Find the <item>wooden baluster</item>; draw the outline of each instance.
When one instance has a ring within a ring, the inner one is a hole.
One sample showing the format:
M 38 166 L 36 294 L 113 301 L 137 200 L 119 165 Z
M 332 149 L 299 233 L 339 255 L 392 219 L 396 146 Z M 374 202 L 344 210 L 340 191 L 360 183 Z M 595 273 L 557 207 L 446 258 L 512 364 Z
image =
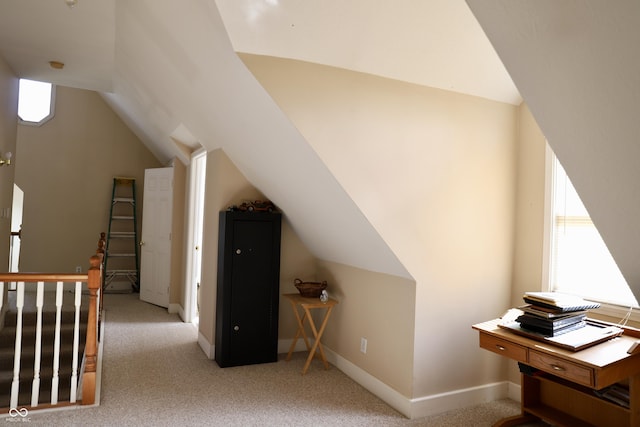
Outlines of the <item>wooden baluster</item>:
M 14 356 L 14 366 L 12 386 L 11 390 L 10 407 L 16 409 L 18 405 L 19 387 L 20 364 L 22 337 L 22 316 L 24 305 L 24 289 L 25 287 L 24 282 L 18 282 L 17 286 L 16 305 L 17 313 L 16 330 Z
M 55 326 L 54 347 L 53 370 L 51 393 L 51 404 L 54 405 L 58 403 L 59 379 L 59 370 L 60 348 L 61 313 L 63 298 L 63 282 L 58 281 L 56 291 L 56 321 Z
M 85 368 L 83 376 L 82 405 L 95 404 L 96 369 L 97 365 L 97 345 L 98 297 L 100 293 L 101 283 L 101 261 L 99 255 L 91 256 L 90 263 L 91 266 L 88 272 L 89 304 L 88 323 L 85 354 Z
M 82 282 L 77 281 L 75 285 L 75 316 L 74 329 L 73 348 L 72 371 L 71 381 L 70 400 L 71 403 L 75 403 L 77 399 L 78 371 L 78 359 L 79 341 L 80 319 L 81 298 L 82 292 Z
M 44 299 L 44 282 L 40 280 L 37 284 L 36 303 L 37 316 L 36 325 L 36 336 L 34 360 L 34 376 L 32 384 L 32 388 L 31 407 L 37 407 L 39 400 L 40 381 L 42 336 L 42 322 Z

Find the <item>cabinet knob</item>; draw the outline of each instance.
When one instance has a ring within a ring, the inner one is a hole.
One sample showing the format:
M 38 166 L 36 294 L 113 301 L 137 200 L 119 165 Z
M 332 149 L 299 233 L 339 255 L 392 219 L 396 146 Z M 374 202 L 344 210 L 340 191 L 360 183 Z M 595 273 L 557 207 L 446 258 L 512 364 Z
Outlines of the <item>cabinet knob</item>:
M 239 325 L 238 327 L 237 325 L 233 327 L 234 331 L 239 331 L 240 327 L 239 329 Z
M 236 254 L 241 254 L 242 250 L 241 252 L 241 249 L 237 249 L 236 252 Z

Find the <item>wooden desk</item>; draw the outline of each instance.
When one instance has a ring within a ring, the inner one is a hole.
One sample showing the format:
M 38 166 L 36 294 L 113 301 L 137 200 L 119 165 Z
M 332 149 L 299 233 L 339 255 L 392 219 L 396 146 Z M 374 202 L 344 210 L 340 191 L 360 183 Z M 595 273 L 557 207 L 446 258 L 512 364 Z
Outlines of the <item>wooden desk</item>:
M 514 334 L 498 327 L 498 319 L 472 326 L 479 331 L 480 347 L 530 366 L 536 371 L 533 375 L 522 374 L 521 403 L 522 415 L 504 419 L 493 425 L 503 427 L 514 426 L 542 419 L 561 426 L 640 426 L 640 353 L 630 355 L 626 352 L 638 338 L 638 331 L 627 329 L 622 336 L 580 351 L 574 352 Z M 624 382 L 629 385 L 630 401 L 630 408 L 625 408 L 595 395 L 593 391 L 619 382 Z
M 298 294 L 282 294 L 290 302 L 298 324 L 298 329 L 289 350 L 286 360 L 290 360 L 298 339 L 302 336 L 309 354 L 302 371 L 302 376 L 306 373 L 314 356 L 318 354 L 326 369 L 330 368 L 320 341 L 333 308 L 338 301 L 330 297 L 326 303 L 321 302 L 318 298 L 311 298 L 303 297 Z M 310 311 L 313 309 L 325 309 L 326 311 L 319 329 L 317 329 Z M 307 318 L 311 330 L 315 339 L 313 345 L 310 344 L 304 329 L 304 323 Z M 298 306 L 304 310 L 301 318 L 298 308 Z

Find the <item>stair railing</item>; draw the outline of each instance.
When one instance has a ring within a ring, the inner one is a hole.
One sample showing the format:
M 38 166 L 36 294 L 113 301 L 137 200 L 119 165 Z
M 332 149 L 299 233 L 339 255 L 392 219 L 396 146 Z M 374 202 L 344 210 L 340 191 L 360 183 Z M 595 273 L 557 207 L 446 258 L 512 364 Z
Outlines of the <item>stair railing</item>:
M 101 301 L 102 265 L 102 255 L 98 253 L 90 258 L 90 267 L 87 273 L 62 274 L 48 273 L 0 273 L 0 313 L 6 311 L 7 304 L 4 300 L 7 285 L 12 282 L 17 282 L 16 297 L 16 309 L 17 315 L 16 326 L 13 377 L 11 389 L 10 408 L 17 408 L 19 397 L 23 327 L 23 315 L 25 304 L 25 283 L 36 283 L 36 328 L 34 362 L 34 373 L 32 381 L 31 408 L 43 404 L 39 402 L 42 347 L 41 349 L 43 311 L 45 288 L 55 287 L 55 319 L 53 373 L 50 402 L 46 407 L 77 403 L 80 393 L 82 405 L 95 404 L 96 390 L 96 372 L 98 352 L 98 333 Z M 70 400 L 61 403 L 58 398 L 59 387 L 61 315 L 63 300 L 64 284 L 72 284 L 74 296 L 74 308 L 75 316 L 73 338 L 73 358 L 71 366 Z M 86 283 L 88 292 L 88 314 L 83 367 L 80 381 L 80 364 L 78 358 L 78 353 L 80 342 L 80 316 L 84 283 Z M 78 394 L 78 387 L 79 382 L 82 388 Z

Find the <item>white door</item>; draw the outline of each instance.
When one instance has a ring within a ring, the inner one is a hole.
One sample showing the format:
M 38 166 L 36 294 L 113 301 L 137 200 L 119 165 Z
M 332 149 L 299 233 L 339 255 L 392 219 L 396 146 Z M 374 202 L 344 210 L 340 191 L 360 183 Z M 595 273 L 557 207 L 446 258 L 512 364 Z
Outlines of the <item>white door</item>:
M 140 246 L 140 299 L 153 304 L 164 307 L 169 307 L 169 294 L 171 267 L 171 239 L 173 184 L 173 168 L 158 168 L 156 169 L 146 169 L 145 174 L 143 205 L 142 230 Z

